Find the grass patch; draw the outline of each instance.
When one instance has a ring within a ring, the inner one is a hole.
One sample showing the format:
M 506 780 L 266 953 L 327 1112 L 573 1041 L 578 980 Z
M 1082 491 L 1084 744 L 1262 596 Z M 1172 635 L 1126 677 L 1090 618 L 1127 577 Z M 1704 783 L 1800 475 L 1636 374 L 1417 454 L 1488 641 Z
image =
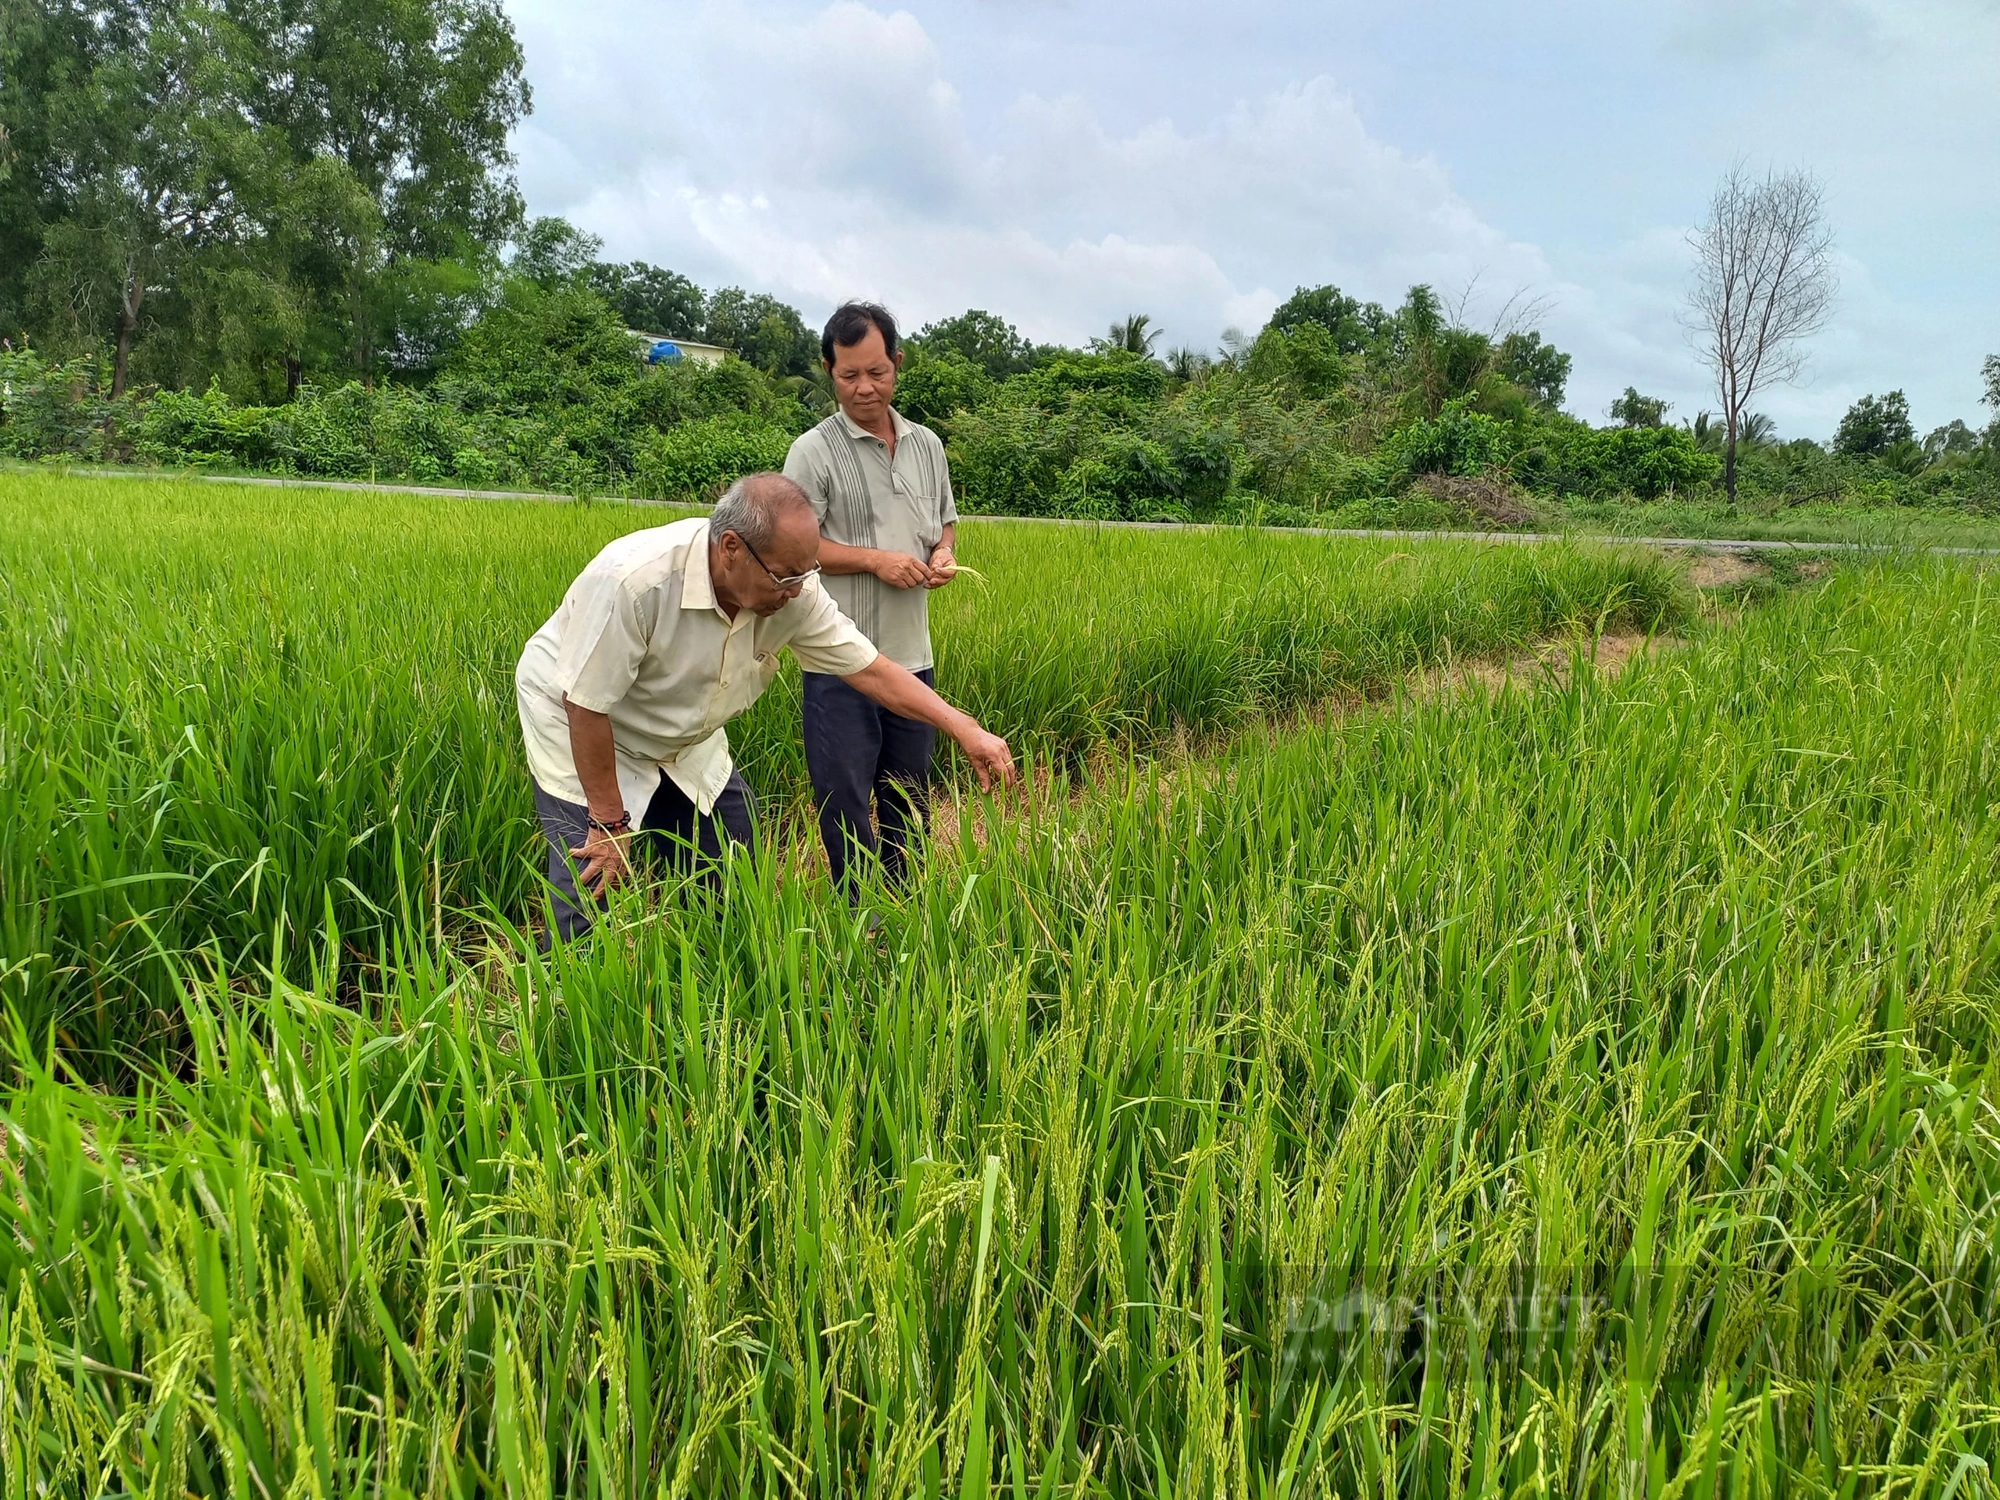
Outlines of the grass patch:
M 444 500 L 414 496 L 53 477 L 0 480 L 0 991 L 34 1035 L 54 1031 L 72 1057 L 100 1059 L 178 1030 L 181 974 L 259 975 L 305 943 L 336 969 L 375 962 L 408 929 L 443 929 L 466 909 L 522 918 L 530 908 L 539 844 L 515 715 L 512 675 L 518 653 L 584 564 L 612 536 L 667 519 L 659 510 Z M 1679 617 L 1685 591 L 1659 559 L 1580 547 L 1530 551 L 1346 542 L 1245 531 L 1166 534 L 968 524 L 961 555 L 981 572 L 934 597 L 942 690 L 1041 759 L 1071 764 L 1107 741 L 1141 750 L 1183 731 L 1212 735 L 1328 693 L 1379 691 L 1429 661 L 1511 647 L 1575 622 L 1650 625 Z M 769 812 L 795 805 L 805 784 L 795 670 L 730 735 Z
M 1990 575 L 1962 567 L 1885 565 L 1842 572 L 1614 681 L 1574 672 L 1559 689 L 1416 703 L 1235 750 L 1212 780 L 1171 793 L 1149 773 L 986 826 L 929 867 L 875 941 L 798 868 L 741 868 L 719 904 L 627 901 L 594 944 L 545 967 L 502 927 L 472 964 L 412 926 L 378 989 L 338 1007 L 302 944 L 260 986 L 190 985 L 184 1066 L 117 1100 L 30 1068 L 5 1100 L 0 1249 L 12 1399 L 0 1404 L 0 1454 L 24 1491 L 668 1494 L 1676 1494 L 1983 1493 L 1999 1453 L 1994 1039 L 2000 955 L 2000 667 Z
M 1984 516 L 1957 510 L 1819 503 L 1787 507 L 1701 503 L 1647 503 L 1628 500 L 1596 502 L 1573 500 L 1566 503 L 1542 502 L 1543 526 L 1590 535 L 1852 543 L 1892 550 L 1932 547 L 2000 548 L 2000 516 Z

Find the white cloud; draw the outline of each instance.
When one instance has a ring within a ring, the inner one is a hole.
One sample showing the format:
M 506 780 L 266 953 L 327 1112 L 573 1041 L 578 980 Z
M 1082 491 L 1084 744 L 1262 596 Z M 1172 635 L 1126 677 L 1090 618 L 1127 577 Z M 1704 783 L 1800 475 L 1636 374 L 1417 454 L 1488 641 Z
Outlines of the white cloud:
M 972 140 L 956 88 L 923 26 L 911 15 L 842 1 L 794 20 L 722 5 L 675 15 L 625 2 L 558 15 L 522 6 L 520 19 L 537 86 L 537 113 L 519 139 L 524 185 L 537 211 L 562 211 L 606 238 L 610 252 L 777 292 L 805 304 L 809 316 L 849 294 L 879 295 L 915 322 L 977 305 L 1003 312 L 1034 337 L 1081 340 L 1128 311 L 1149 311 L 1174 340 L 1211 345 L 1227 325 L 1254 327 L 1295 284 L 1328 281 L 1390 301 L 1414 281 L 1549 290 L 1554 278 L 1540 253 L 1481 220 L 1434 161 L 1409 156 L 1371 136 L 1351 100 L 1321 77 L 1224 108 L 1213 122 L 1185 125 L 1167 116 L 1120 135 L 1082 97 L 1021 97 L 987 142 Z M 637 62 L 672 54 L 671 70 Z
M 1787 432 L 1828 433 L 1847 402 L 1864 391 L 1906 385 L 1923 423 L 1962 414 L 2000 304 L 1979 264 L 1999 222 L 2000 110 L 1991 82 L 2000 59 L 2000 6 L 1993 0 L 1682 1 L 1657 21 L 1653 53 L 1629 23 L 1528 16 L 1461 56 L 1454 37 L 1490 12 L 1456 0 L 1422 23 L 1418 86 L 1441 92 L 1438 108 L 1402 112 L 1398 129 L 1449 154 L 1405 150 L 1375 129 L 1342 80 L 1383 74 L 1313 0 L 1272 0 L 1239 31 L 1215 28 L 1212 14 L 1043 4 L 1004 16 L 974 0 L 910 0 L 924 16 L 848 0 L 701 0 L 674 5 L 510 0 L 526 49 L 537 109 L 516 140 L 533 211 L 563 213 L 604 237 L 611 254 L 669 265 L 710 286 L 733 283 L 786 296 L 813 320 L 848 294 L 880 297 L 913 325 L 975 305 L 1003 313 L 1035 339 L 1082 340 L 1128 312 L 1149 312 L 1173 343 L 1213 344 L 1225 326 L 1253 328 L 1294 285 L 1327 282 L 1387 303 L 1421 280 L 1450 295 L 1477 279 L 1476 320 L 1520 289 L 1548 300 L 1543 330 L 1574 357 L 1571 409 L 1595 418 L 1627 382 L 1674 400 L 1681 415 L 1713 403 L 1678 320 L 1688 267 L 1684 221 L 1699 212 L 1706 181 L 1737 155 L 1820 169 L 1851 268 L 1835 325 L 1816 348 L 1809 382 L 1761 401 Z M 1350 22 L 1374 7 L 1377 37 L 1419 25 L 1387 0 L 1346 0 Z M 1105 36 L 1154 23 L 1132 69 L 1120 71 Z M 1519 90 L 1545 57 L 1566 59 L 1533 113 Z M 1565 54 L 1556 43 L 1587 34 L 1606 51 Z M 1298 44 L 1274 59 L 1276 35 Z

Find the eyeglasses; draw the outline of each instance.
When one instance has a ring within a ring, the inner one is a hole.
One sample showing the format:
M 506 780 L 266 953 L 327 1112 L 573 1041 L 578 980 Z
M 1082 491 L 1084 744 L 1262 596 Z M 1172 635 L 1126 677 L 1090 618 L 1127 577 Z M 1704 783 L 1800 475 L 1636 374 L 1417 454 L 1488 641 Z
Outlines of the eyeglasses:
M 788 577 L 778 575 L 762 558 L 751 543 L 738 532 L 733 531 L 726 534 L 736 535 L 753 558 L 767 574 L 778 589 L 788 592 L 800 588 L 810 579 L 821 572 L 821 566 L 817 563 L 805 573 Z

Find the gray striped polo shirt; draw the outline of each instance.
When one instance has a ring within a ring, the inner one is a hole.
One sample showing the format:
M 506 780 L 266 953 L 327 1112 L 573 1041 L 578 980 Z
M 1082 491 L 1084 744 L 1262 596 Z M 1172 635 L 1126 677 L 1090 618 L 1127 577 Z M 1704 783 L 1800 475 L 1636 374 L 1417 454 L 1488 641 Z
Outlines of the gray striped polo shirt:
M 957 520 L 944 446 L 935 433 L 891 410 L 897 440 L 893 460 L 885 443 L 838 411 L 793 441 L 783 472 L 806 492 L 819 519 L 824 537 L 844 545 L 903 552 L 927 563 L 945 525 Z M 896 589 L 870 574 L 828 575 L 823 579 L 827 592 L 872 643 L 892 660 L 913 671 L 934 665 L 927 616 L 927 588 Z

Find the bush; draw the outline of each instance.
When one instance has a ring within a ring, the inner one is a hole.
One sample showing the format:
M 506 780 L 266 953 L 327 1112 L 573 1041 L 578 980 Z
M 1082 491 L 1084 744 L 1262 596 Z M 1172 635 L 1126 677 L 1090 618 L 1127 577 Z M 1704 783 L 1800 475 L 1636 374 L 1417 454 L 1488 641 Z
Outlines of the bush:
M 711 499 L 736 478 L 748 473 L 782 469 L 792 438 L 786 431 L 741 414 L 708 418 L 649 435 L 639 446 L 635 474 L 640 495 L 652 499 Z
M 64 458 L 93 461 L 126 457 L 129 450 L 126 438 L 143 407 L 144 395 L 130 391 L 114 404 L 105 393 L 106 371 L 96 359 L 78 358 L 57 365 L 46 362 L 30 349 L 0 352 L 0 454 L 23 459 Z
M 1720 458 L 1701 449 L 1683 428 L 1623 427 L 1598 430 L 1568 419 L 1549 419 L 1527 428 L 1511 461 L 1512 472 L 1523 485 L 1540 492 L 1595 497 L 1628 493 L 1643 499 L 1655 499 L 1672 492 L 1694 490 L 1714 481 L 1721 471 Z
M 1472 409 L 1471 398 L 1461 397 L 1446 401 L 1435 419 L 1420 419 L 1393 435 L 1386 446 L 1391 457 L 1399 457 L 1409 472 L 1470 476 L 1504 459 L 1509 448 L 1507 427 L 1499 421 Z
M 1155 361 L 1129 352 L 1083 353 L 1066 351 L 1030 372 L 1007 380 L 1006 388 L 1037 405 L 1052 410 L 1063 408 L 1078 394 L 1093 394 L 1115 398 L 1117 405 L 1155 403 L 1165 396 L 1170 378 L 1167 371 Z
M 953 349 L 934 355 L 913 347 L 896 384 L 896 405 L 909 419 L 932 424 L 957 412 L 977 408 L 990 400 L 998 387 L 986 371 Z
M 636 383 L 620 389 L 618 399 L 632 424 L 662 430 L 681 424 L 738 412 L 795 433 L 804 431 L 817 418 L 794 396 L 785 393 L 758 369 L 742 360 L 729 357 L 718 364 L 687 360 L 650 367 Z
M 1181 494 L 1182 478 L 1171 454 L 1163 445 L 1131 431 L 1115 431 L 1104 434 L 1091 452 L 1075 461 L 1064 475 L 1056 494 L 1056 514 L 1094 519 L 1186 521 L 1193 518 Z
M 138 455 L 156 462 L 206 466 L 271 467 L 278 454 L 269 426 L 270 408 L 236 406 L 222 390 L 216 381 L 202 395 L 164 390 L 147 403 L 135 444 Z
M 1270 326 L 1257 338 L 1246 360 L 1243 372 L 1251 381 L 1270 386 L 1293 400 L 1322 400 L 1336 393 L 1346 382 L 1349 370 L 1333 335 L 1317 321 L 1302 321 L 1288 331 Z
M 459 449 L 454 455 L 452 468 L 456 477 L 470 487 L 477 488 L 493 485 L 499 478 L 499 466 L 492 456 L 477 448 Z
M 1121 414 L 1122 397 L 1079 386 L 1055 413 L 1023 400 L 1024 389 L 1012 380 L 998 398 L 984 407 L 960 413 L 953 419 L 949 450 L 954 478 L 968 511 L 1104 519 L 1204 519 L 1225 512 L 1235 480 L 1239 447 L 1226 425 L 1181 405 L 1159 405 Z
M 437 392 L 450 403 L 468 411 L 498 411 L 520 414 L 575 407 L 602 407 L 609 398 L 640 381 L 645 371 L 635 344 L 607 303 L 588 287 L 567 284 L 550 291 L 522 278 L 509 281 L 502 301 L 465 332 L 437 383 Z
M 1000 514 L 1055 515 L 1057 489 L 1074 456 L 1072 445 L 1073 429 L 1032 406 L 1001 401 L 955 418 L 948 449 L 953 478 L 965 509 Z

